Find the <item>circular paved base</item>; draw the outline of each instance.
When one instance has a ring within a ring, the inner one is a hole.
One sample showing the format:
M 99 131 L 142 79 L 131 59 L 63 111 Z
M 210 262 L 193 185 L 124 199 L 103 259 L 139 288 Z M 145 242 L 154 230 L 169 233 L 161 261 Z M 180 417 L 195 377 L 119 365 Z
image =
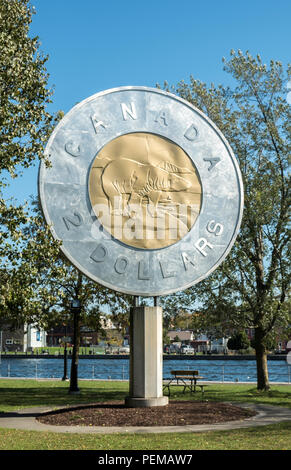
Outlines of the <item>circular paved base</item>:
M 231 403 L 257 411 L 256 416 L 240 421 L 233 421 L 228 423 L 199 425 L 177 426 L 134 427 L 126 426 L 120 427 L 66 426 L 58 426 L 42 424 L 35 419 L 39 415 L 44 412 L 51 411 L 53 408 L 38 408 L 26 409 L 18 412 L 4 413 L 0 414 L 0 428 L 8 428 L 51 432 L 82 433 L 98 433 L 102 434 L 119 433 L 158 433 L 181 432 L 198 432 L 235 429 L 273 424 L 284 421 L 291 421 L 291 409 L 276 406 L 257 404 Z

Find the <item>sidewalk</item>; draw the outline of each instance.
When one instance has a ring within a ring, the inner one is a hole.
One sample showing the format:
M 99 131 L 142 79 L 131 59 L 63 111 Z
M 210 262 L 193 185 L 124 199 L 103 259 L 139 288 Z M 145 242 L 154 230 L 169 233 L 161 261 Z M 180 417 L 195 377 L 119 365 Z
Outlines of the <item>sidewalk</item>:
M 35 419 L 42 413 L 52 410 L 53 408 L 43 407 L 24 409 L 17 412 L 3 413 L 0 414 L 0 428 L 18 429 L 32 431 L 41 431 L 61 433 L 97 433 L 101 434 L 120 433 L 158 433 L 181 432 L 193 432 L 218 431 L 274 424 L 283 421 L 291 421 L 291 409 L 275 406 L 259 404 L 244 404 L 234 403 L 237 405 L 254 410 L 258 413 L 256 416 L 239 421 L 235 421 L 217 424 L 207 425 L 169 426 L 141 427 L 125 426 L 121 427 L 87 426 L 58 426 L 42 424 Z

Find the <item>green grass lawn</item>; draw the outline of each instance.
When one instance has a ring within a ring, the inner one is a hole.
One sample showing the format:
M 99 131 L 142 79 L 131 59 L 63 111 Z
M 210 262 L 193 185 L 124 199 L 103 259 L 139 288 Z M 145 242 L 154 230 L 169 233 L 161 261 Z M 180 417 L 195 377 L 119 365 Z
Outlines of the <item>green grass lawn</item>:
M 34 347 L 33 353 L 30 351 L 26 353 L 22 351 L 8 351 L 2 354 L 3 357 L 15 356 L 20 355 L 26 354 L 28 356 L 32 356 L 34 355 L 47 353 L 51 355 L 64 355 L 64 346 L 55 346 L 53 347 Z M 87 355 L 92 354 L 92 349 L 94 352 L 94 354 L 105 354 L 105 346 L 97 346 L 91 347 L 87 346 L 83 346 L 79 348 L 79 355 Z M 68 351 L 72 351 L 72 346 L 68 346 Z
M 208 450 L 291 450 L 291 422 L 267 426 L 228 431 L 195 433 L 145 434 L 106 434 L 102 435 L 88 434 L 70 434 L 0 429 L 0 450 L 195 450 L 199 449 Z M 128 382 L 88 381 L 79 381 L 81 395 L 68 395 L 69 383 L 53 380 L 32 380 L 0 379 L 0 413 L 35 406 L 53 406 L 58 407 L 71 404 L 98 402 L 110 400 L 123 400 L 128 393 Z M 214 384 L 208 386 L 205 395 L 204 400 L 262 403 L 283 406 L 291 408 L 291 385 L 276 385 L 268 392 L 258 392 L 253 385 L 231 384 Z M 193 396 L 176 392 L 170 399 L 201 400 L 200 392 Z
M 109 434 L 105 435 L 85 434 L 71 434 L 13 430 L 0 430 L 0 450 L 291 450 L 291 423 L 284 423 L 259 428 L 250 428 L 242 430 L 236 430 L 217 432 L 189 433 L 149 434 Z

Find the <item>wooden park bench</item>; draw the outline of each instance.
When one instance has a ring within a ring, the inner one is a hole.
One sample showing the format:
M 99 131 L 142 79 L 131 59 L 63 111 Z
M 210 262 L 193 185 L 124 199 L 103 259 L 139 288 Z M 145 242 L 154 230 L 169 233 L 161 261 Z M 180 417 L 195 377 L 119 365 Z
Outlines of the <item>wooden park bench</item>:
M 204 390 L 205 384 L 198 384 L 197 381 L 205 377 L 199 376 L 199 371 L 195 370 L 192 371 L 188 370 L 172 370 L 171 373 L 172 376 L 168 378 L 164 378 L 163 381 L 164 382 L 163 389 L 167 389 L 170 397 L 170 386 L 178 386 L 183 387 L 183 394 L 187 388 L 192 393 L 196 392 L 197 386 L 201 391 L 204 397 Z

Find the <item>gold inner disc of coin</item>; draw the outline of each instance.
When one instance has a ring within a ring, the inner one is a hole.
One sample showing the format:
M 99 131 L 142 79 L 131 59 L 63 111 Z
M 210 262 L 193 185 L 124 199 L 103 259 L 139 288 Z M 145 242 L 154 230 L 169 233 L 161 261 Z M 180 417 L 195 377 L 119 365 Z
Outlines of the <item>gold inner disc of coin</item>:
M 94 159 L 89 176 L 89 195 L 93 210 L 99 221 L 107 232 L 120 241 L 130 246 L 142 249 L 160 249 L 176 243 L 188 233 L 198 217 L 201 208 L 202 192 L 201 184 L 196 170 L 191 160 L 181 147 L 166 138 L 150 133 L 139 132 L 126 134 L 116 138 L 104 146 Z

